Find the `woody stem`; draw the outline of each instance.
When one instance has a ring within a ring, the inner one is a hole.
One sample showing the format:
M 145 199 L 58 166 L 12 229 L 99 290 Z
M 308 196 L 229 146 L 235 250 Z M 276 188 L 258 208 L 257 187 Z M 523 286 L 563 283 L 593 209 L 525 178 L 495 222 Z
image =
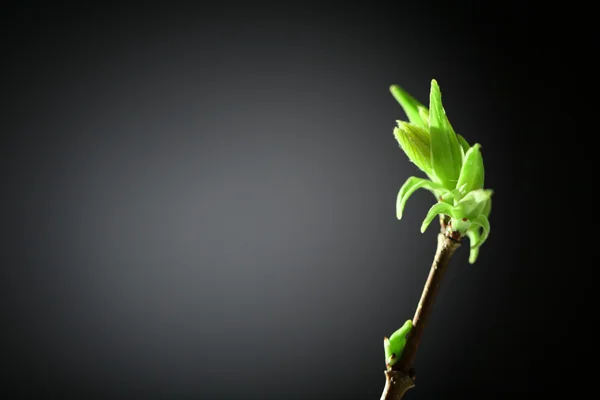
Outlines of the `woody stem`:
M 392 368 L 392 370 L 386 371 L 386 385 L 381 400 L 400 400 L 404 395 L 404 393 L 414 386 L 414 378 L 415 380 L 413 365 L 417 350 L 422 338 L 426 324 L 432 311 L 436 296 L 439 290 L 441 281 L 449 264 L 450 259 L 454 253 L 460 246 L 461 242 L 446 235 L 444 227 L 442 224 L 442 233 L 438 234 L 438 240 L 436 253 L 432 265 L 413 319 L 413 328 L 407 338 L 407 342 L 400 359 Z

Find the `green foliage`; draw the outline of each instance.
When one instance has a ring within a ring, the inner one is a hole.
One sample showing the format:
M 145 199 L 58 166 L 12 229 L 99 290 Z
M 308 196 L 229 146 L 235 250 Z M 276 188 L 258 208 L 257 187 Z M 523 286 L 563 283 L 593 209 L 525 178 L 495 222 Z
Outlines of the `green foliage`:
M 469 261 L 472 265 L 477 259 L 480 247 L 486 240 L 490 231 L 489 217 L 491 210 L 491 197 L 494 191 L 484 188 L 484 167 L 480 144 L 469 145 L 463 136 L 455 132 L 449 121 L 442 103 L 441 92 L 437 82 L 434 78 L 431 82 L 429 109 L 397 85 L 392 85 L 389 89 L 408 117 L 408 121 L 397 121 L 397 125 L 394 129 L 394 137 L 411 162 L 415 164 L 429 178 L 409 177 L 402 186 L 398 194 L 396 208 L 397 219 L 401 219 L 408 198 L 418 189 L 425 189 L 431 192 L 437 201 L 430 209 L 421 226 L 422 233 L 437 215 L 444 215 L 447 222 L 447 229 L 454 237 L 468 237 L 470 242 L 470 252 Z

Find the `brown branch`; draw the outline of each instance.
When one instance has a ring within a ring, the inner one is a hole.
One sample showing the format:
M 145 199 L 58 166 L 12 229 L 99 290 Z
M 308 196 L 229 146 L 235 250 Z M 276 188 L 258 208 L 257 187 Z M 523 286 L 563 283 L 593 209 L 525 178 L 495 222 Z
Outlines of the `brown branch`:
M 414 377 L 411 377 L 399 371 L 388 370 L 384 372 L 386 377 L 386 382 L 383 393 L 382 392 L 381 400 L 401 400 L 407 391 L 415 386 L 414 381 Z
M 413 319 L 413 328 L 407 339 L 406 345 L 399 361 L 389 370 L 385 372 L 386 376 L 386 385 L 382 395 L 381 400 L 400 400 L 408 390 L 414 386 L 415 375 L 413 365 L 418 347 L 422 338 L 427 321 L 432 311 L 436 296 L 439 290 L 440 284 L 453 253 L 460 247 L 461 241 L 454 238 L 446 236 L 443 221 L 439 221 L 442 222 L 442 233 L 438 234 L 438 239 L 437 250 L 429 274 Z

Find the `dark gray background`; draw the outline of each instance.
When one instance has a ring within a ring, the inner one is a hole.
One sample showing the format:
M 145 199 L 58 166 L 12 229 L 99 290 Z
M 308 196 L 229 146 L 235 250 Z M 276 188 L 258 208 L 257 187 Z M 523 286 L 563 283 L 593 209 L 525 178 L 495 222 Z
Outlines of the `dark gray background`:
M 2 335 L 3 387 L 12 397 L 99 399 L 379 399 L 384 384 L 382 339 L 413 315 L 435 250 L 436 224 L 420 235 L 419 226 L 434 198 L 420 191 L 409 200 L 404 220 L 395 219 L 396 191 L 410 175 L 421 175 L 402 153 L 391 134 L 396 120 L 406 117 L 387 89 L 397 83 L 426 103 L 431 78 L 438 79 L 450 121 L 469 141 L 482 143 L 488 187 L 495 189 L 490 235 L 475 266 L 469 266 L 467 245 L 455 255 L 417 357 L 418 384 L 410 399 L 442 398 L 457 393 L 464 399 L 492 398 L 498 394 L 521 394 L 542 389 L 531 364 L 547 357 L 537 324 L 551 303 L 535 296 L 536 248 L 530 231 L 541 217 L 525 218 L 542 192 L 541 165 L 525 159 L 544 134 L 530 117 L 542 108 L 524 108 L 531 90 L 545 90 L 531 63 L 543 51 L 529 25 L 531 14 L 527 2 L 474 5 L 401 2 L 382 7 L 369 2 L 330 7 L 321 3 L 245 4 L 225 2 L 189 9 L 70 6 L 24 7 L 3 13 L 3 142 Z

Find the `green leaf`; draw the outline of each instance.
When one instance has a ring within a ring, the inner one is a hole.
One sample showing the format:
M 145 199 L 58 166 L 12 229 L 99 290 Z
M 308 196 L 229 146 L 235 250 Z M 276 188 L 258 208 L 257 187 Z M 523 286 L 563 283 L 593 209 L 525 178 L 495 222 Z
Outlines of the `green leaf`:
M 481 214 L 488 200 L 492 196 L 493 191 L 489 189 L 478 189 L 467 193 L 453 208 L 453 217 L 458 218 L 467 218 L 472 220 L 480 214 Z
M 490 226 L 488 216 L 491 210 L 491 196 L 487 201 L 481 214 L 472 221 L 471 227 L 466 233 L 470 241 L 470 252 L 469 263 L 474 264 L 478 256 L 480 247 L 485 241 L 489 235 L 490 231 Z M 483 235 L 481 232 L 483 229 Z
M 439 86 L 434 78 L 431 83 L 429 115 L 429 128 L 431 137 L 432 165 L 433 172 L 442 184 L 448 189 L 452 189 L 456 187 L 462 163 L 462 150 L 458 142 L 456 135 L 449 122 L 442 104 L 441 94 Z
M 490 197 L 487 202 L 482 212 L 482 214 L 489 218 L 489 216 L 491 212 L 492 202 L 492 198 Z
M 429 111 L 427 107 L 423 106 L 418 106 L 418 109 L 419 115 L 426 129 L 430 128 L 429 127 Z
M 397 219 L 400 220 L 403 214 L 403 210 L 408 199 L 415 191 L 421 188 L 425 189 L 430 191 L 436 195 L 436 191 L 443 190 L 442 186 L 436 183 L 426 179 L 415 177 L 409 177 L 402 186 L 398 193 L 396 205 L 396 209 Z
M 480 238 L 475 244 L 471 244 L 471 247 L 479 248 L 487 239 L 489 235 L 490 231 L 490 226 L 488 218 L 485 215 L 481 214 L 471 221 L 476 226 L 480 226 L 483 230 Z
M 430 158 L 431 147 L 430 146 L 430 138 L 428 132 L 418 126 L 402 121 L 397 121 L 398 125 L 394 130 L 394 135 L 400 146 L 412 162 L 421 170 L 431 177 L 432 173 Z
M 457 138 L 458 141 L 463 150 L 464 153 L 466 154 L 470 147 L 470 146 L 463 136 L 459 134 L 456 134 Z
M 450 219 L 447 230 L 449 230 L 452 232 L 458 232 L 461 236 L 465 234 L 468 230 L 470 228 L 471 222 L 469 219 L 464 219 L 450 218 Z
M 421 233 L 424 233 L 427 228 L 435 217 L 439 214 L 443 214 L 450 215 L 452 212 L 452 206 L 446 203 L 442 202 L 438 202 L 431 207 L 426 216 L 422 224 L 421 229 Z
M 455 197 L 455 190 L 451 191 L 447 191 L 440 196 L 438 198 L 439 201 L 447 203 L 451 205 L 454 205 Z
M 465 233 L 468 237 L 470 242 L 470 246 L 469 263 L 473 265 L 476 261 L 479 253 L 479 246 L 475 247 L 472 245 L 479 242 L 480 234 L 480 227 L 472 225 L 470 229 Z
M 457 187 L 462 195 L 464 195 L 470 191 L 483 188 L 484 182 L 484 167 L 480 149 L 481 145 L 479 144 L 475 144 L 469 149 L 465 155 L 460 174 L 456 187 Z
M 406 114 L 408 118 L 409 122 L 423 128 L 427 128 L 427 124 L 422 120 L 418 109 L 425 106 L 409 94 L 403 89 L 397 85 L 390 85 L 390 91 L 393 96 L 396 100 L 401 106 Z

